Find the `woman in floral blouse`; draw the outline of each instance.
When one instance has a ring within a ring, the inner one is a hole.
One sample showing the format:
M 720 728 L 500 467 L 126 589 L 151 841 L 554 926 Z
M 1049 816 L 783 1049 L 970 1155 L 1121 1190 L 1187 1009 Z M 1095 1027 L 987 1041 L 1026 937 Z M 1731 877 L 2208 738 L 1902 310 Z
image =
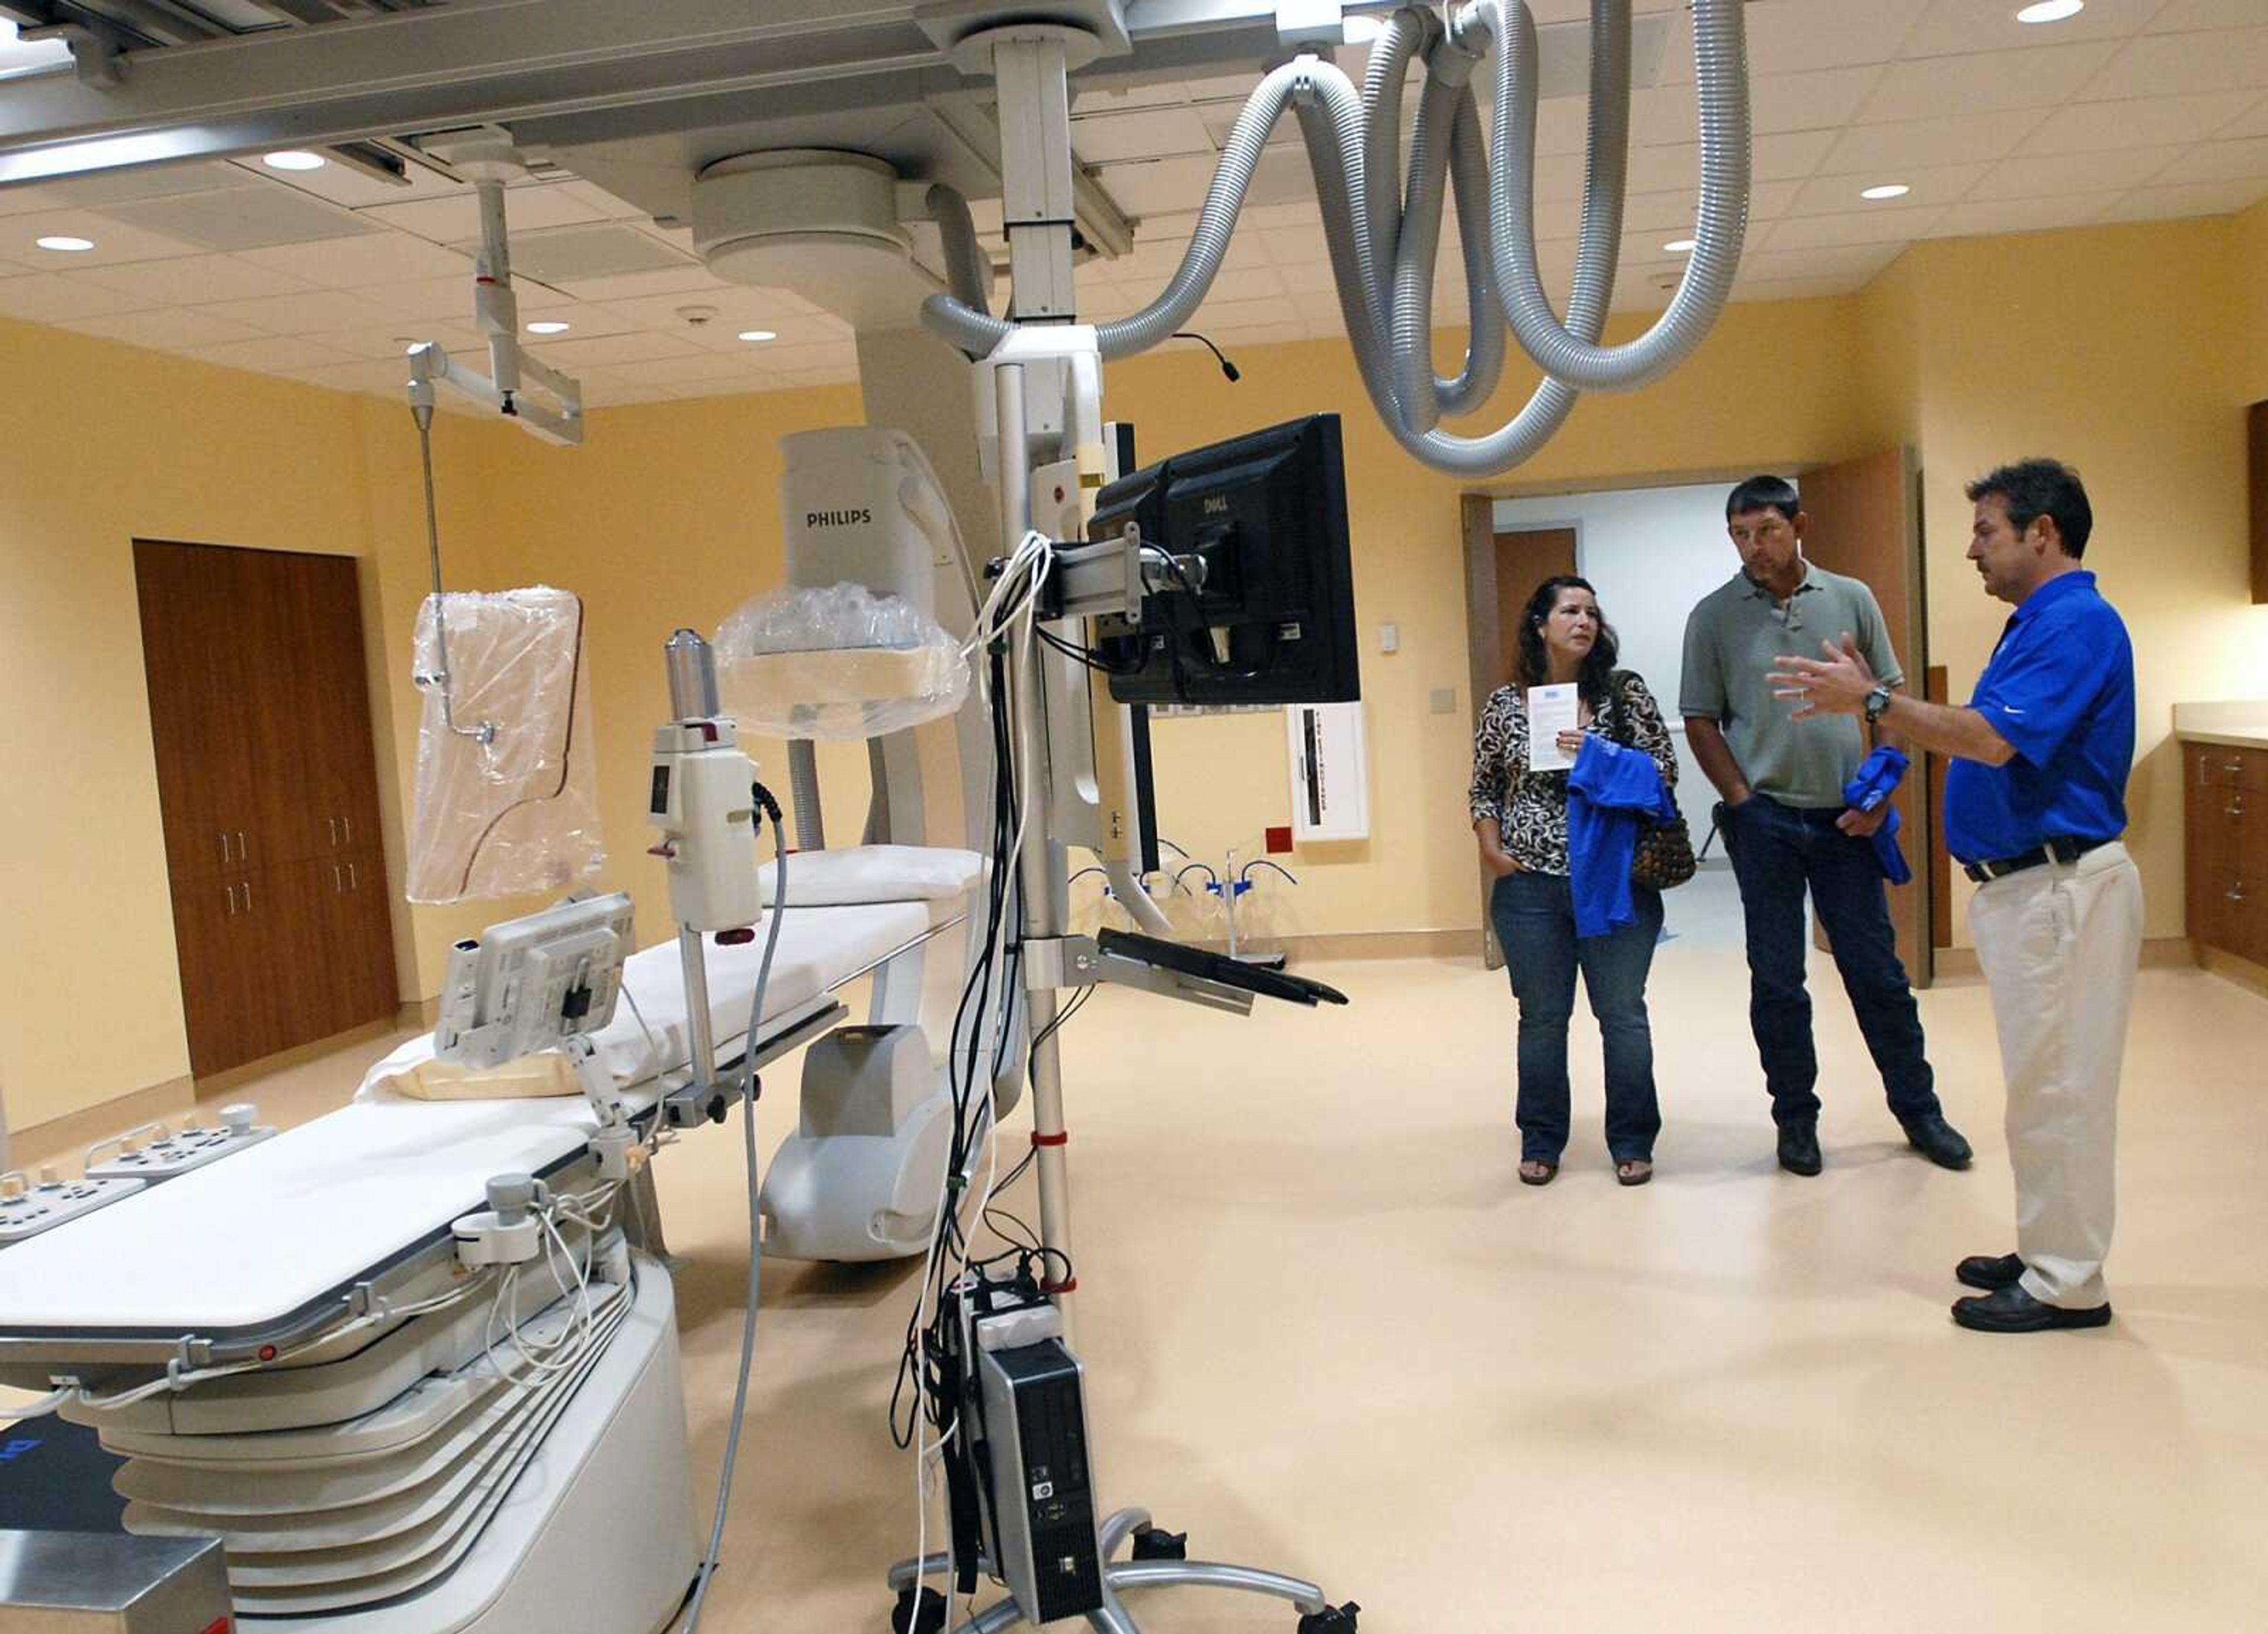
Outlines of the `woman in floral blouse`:
M 1495 876 L 1490 911 L 1519 1008 L 1516 1121 L 1521 1137 L 1521 1180 L 1540 1187 L 1556 1176 L 1570 1127 L 1567 1037 L 1579 968 L 1602 1036 L 1608 1145 L 1621 1184 L 1641 1185 L 1653 1176 L 1653 1145 L 1660 1125 L 1644 990 L 1663 917 L 1659 893 L 1632 885 L 1637 921 L 1602 937 L 1578 939 L 1571 894 L 1566 771 L 1531 771 L 1525 688 L 1572 682 L 1580 687 L 1580 729 L 1559 734 L 1558 747 L 1572 758 L 1589 732 L 1651 755 L 1667 787 L 1674 788 L 1677 765 L 1673 742 L 1654 698 L 1635 673 L 1616 670 L 1616 644 L 1587 581 L 1561 575 L 1540 585 L 1521 618 L 1512 684 L 1499 688 L 1486 702 L 1476 736 L 1469 808 L 1484 864 Z

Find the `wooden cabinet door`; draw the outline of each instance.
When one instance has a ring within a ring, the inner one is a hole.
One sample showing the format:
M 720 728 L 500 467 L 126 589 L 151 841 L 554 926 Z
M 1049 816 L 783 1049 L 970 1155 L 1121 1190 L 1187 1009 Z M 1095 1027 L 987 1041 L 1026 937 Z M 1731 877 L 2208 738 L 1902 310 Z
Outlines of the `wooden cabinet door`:
M 175 884 L 210 879 L 247 866 L 254 829 L 254 746 L 244 700 L 245 678 L 239 649 L 231 637 L 236 587 L 231 559 L 238 553 L 217 548 L 136 541 L 135 549 L 137 594 L 168 873 Z
M 269 933 L 276 905 L 256 872 L 243 872 L 179 881 L 173 888 L 173 909 L 192 1074 L 204 1078 L 287 1048 L 281 1016 L 270 990 L 271 945 Z
M 328 852 L 376 851 L 379 840 L 377 764 L 364 651 L 357 563 L 347 557 L 300 556 L 292 558 L 298 568 L 309 661 L 306 686 L 311 716 L 321 723 L 320 742 L 310 745 L 313 778 L 311 793 Z
M 374 847 L 352 852 L 335 864 L 342 871 L 341 893 L 335 900 L 335 939 L 349 1027 L 394 1017 L 401 1003 L 394 961 L 388 882 L 382 857 Z

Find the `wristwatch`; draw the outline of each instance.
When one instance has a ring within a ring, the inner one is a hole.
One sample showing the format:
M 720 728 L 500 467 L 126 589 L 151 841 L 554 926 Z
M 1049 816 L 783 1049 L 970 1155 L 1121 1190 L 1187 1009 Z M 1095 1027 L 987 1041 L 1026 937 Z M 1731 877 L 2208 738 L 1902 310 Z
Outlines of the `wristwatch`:
M 1863 712 L 1866 721 L 1870 725 L 1875 724 L 1892 702 L 1894 695 L 1891 688 L 1886 684 L 1877 684 L 1866 695 L 1863 704 Z

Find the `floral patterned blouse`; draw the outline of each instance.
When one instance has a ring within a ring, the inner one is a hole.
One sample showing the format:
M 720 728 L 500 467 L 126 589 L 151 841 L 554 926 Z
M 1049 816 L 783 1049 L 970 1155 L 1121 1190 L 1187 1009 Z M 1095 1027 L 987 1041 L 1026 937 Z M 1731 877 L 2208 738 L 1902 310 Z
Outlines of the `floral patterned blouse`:
M 1522 688 L 1508 685 L 1497 689 L 1486 702 L 1476 733 L 1469 803 L 1473 822 L 1493 817 L 1498 821 L 1503 850 L 1525 871 L 1564 876 L 1569 872 L 1566 772 L 1528 770 L 1529 729 Z M 1615 671 L 1607 700 L 1593 702 L 1594 716 L 1586 730 L 1605 736 L 1609 741 L 1643 750 L 1654 759 L 1665 787 L 1674 791 L 1678 769 L 1674 742 L 1655 699 L 1634 671 Z

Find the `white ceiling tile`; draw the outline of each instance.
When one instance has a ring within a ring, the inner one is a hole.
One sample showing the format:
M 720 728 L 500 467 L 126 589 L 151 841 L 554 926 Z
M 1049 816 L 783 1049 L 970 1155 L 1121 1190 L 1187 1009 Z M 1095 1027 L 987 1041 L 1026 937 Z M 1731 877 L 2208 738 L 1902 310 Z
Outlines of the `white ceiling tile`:
M 1769 182 L 1752 182 L 1750 196 L 1750 218 L 1752 222 L 1763 222 L 1775 219 L 1790 212 L 1804 185 L 1801 181 L 1790 180 Z
M 394 321 L 394 315 L 387 307 L 360 295 L 324 289 L 300 294 L 266 297 L 255 299 L 199 305 L 197 309 L 247 326 L 267 335 L 303 335 L 327 330 L 342 330 L 386 326 Z
M 327 389 L 396 397 L 403 396 L 408 379 L 407 367 L 400 363 L 365 361 L 285 372 L 291 379 Z M 443 393 L 442 398 L 456 401 L 452 394 Z
M 659 388 L 637 386 L 605 380 L 585 380 L 581 382 L 585 408 L 607 408 L 628 406 L 668 401 L 668 394 Z
M 184 195 L 254 188 L 257 182 L 236 166 L 224 161 L 201 161 L 184 164 L 134 167 L 90 173 L 49 181 L 40 189 L 59 205 L 100 210 L 114 204 Z
M 469 321 L 473 316 L 474 290 L 469 272 L 460 276 L 399 282 L 373 286 L 360 292 L 367 298 L 407 318 L 437 320 Z M 530 298 L 543 287 L 514 285 L 523 315 L 535 304 Z M 553 304 L 564 304 L 565 297 L 552 297 Z
M 1216 144 L 1209 133 L 1206 115 L 1184 106 L 1079 118 L 1071 122 L 1072 150 L 1081 161 L 1095 165 L 1195 154 L 1212 156 Z M 1233 123 L 1234 111 L 1224 110 L 1228 123 Z M 1297 131 L 1287 121 L 1278 124 Z
M 63 271 L 197 254 L 204 247 L 122 223 L 92 210 L 59 210 L 0 217 L 0 254 L 40 268 Z M 50 235 L 83 238 L 94 243 L 91 251 L 63 253 L 40 250 L 34 240 Z
M 243 188 L 151 199 L 106 207 L 102 213 L 115 220 L 210 250 L 235 252 L 269 246 L 305 243 L 378 232 L 377 227 L 337 207 L 293 190 L 255 184 Z
M 571 373 L 585 366 L 634 363 L 663 358 L 690 357 L 701 354 L 703 350 L 676 335 L 653 331 L 637 331 L 628 334 L 578 339 L 573 336 L 534 342 L 528 349 L 543 362 Z
M 191 309 L 168 309 L 65 322 L 63 327 L 79 333 L 146 349 L 173 350 L 261 338 L 263 330 Z
M 688 295 L 699 291 L 712 291 L 730 287 L 703 266 L 694 265 L 649 272 L 563 281 L 557 289 L 576 298 L 608 302 L 664 294 Z M 524 294 L 520 302 L 524 308 L 529 304 Z
M 2164 4 L 2164 0 L 2089 0 L 2082 12 L 2049 26 L 2020 23 L 2015 16 L 2023 0 L 1980 4 L 1978 0 L 1934 0 L 1905 40 L 1899 55 L 1907 59 L 1997 52 L 2088 40 L 2122 40 L 2140 33 Z
M 1187 103 L 1189 96 L 1186 88 L 1180 81 L 1162 81 L 1147 85 L 1119 85 L 1106 89 L 1082 89 L 1075 84 L 1070 108 L 1075 115 L 1095 114 Z
M 1245 271 L 1233 272 L 1225 271 L 1216 276 L 1206 299 L 1231 303 L 1241 303 L 1248 301 L 1281 301 L 1289 295 L 1277 269 L 1272 267 L 1263 267 Z
M 2268 185 L 2257 180 L 2138 189 L 2124 196 L 2102 213 L 2099 219 L 2104 222 L 2156 220 L 2231 214 L 2249 208 L 2268 194 Z
M 1323 229 L 1319 221 L 1311 226 L 1263 230 L 1251 236 L 1252 239 L 1262 250 L 1270 264 L 1280 267 L 1328 260 L 1328 245 Z
M 2038 197 L 1978 198 L 1951 207 L 1931 230 L 1930 237 L 1979 237 L 2073 228 L 2093 224 L 2121 195 L 2100 191 Z
M 1323 262 L 1312 262 L 1278 268 L 1278 276 L 1288 292 L 1296 297 L 1310 294 L 1330 295 L 1336 288 L 1335 276 L 1329 266 Z
M 1660 192 L 1630 194 L 1624 201 L 1624 225 L 1626 232 L 1657 236 L 1691 236 L 1697 211 L 1697 196 L 1692 188 Z
M 1773 224 L 1761 247 L 1775 251 L 1867 244 L 1902 243 L 1926 235 L 1942 214 L 1944 206 L 1790 217 Z
M 1746 30 L 1752 72 L 1762 76 L 1883 63 L 1893 56 L 1923 11 L 1925 0 L 1754 0 L 1746 7 Z M 1681 43 L 1690 54 L 1690 37 Z
M 1867 280 L 1842 277 L 1818 278 L 1771 282 L 1736 280 L 1731 298 L 1744 304 L 1799 299 L 1817 299 L 1845 294 L 1864 287 Z
M 1976 163 L 1851 175 L 1820 176 L 1804 184 L 1787 214 L 1793 217 L 1845 212 L 1908 212 L 1926 207 L 1948 204 L 1963 197 L 1992 168 L 1988 164 Z M 1864 189 L 1880 184 L 1904 184 L 1911 191 L 1894 201 L 1869 201 L 1861 197 Z
M 481 229 L 478 195 L 461 194 L 418 201 L 368 207 L 357 212 L 362 218 L 437 243 L 460 246 L 480 239 Z M 607 216 L 567 183 L 506 188 L 504 196 L 508 231 L 516 233 L 607 219 Z
M 1741 281 L 1778 281 L 1826 277 L 1868 280 L 1895 261 L 1907 247 L 1903 243 L 1803 248 L 1744 255 L 1738 272 Z
M 398 318 L 377 326 L 311 334 L 306 338 L 371 362 L 399 362 L 412 343 L 431 342 L 485 372 L 486 344 L 470 327 Z
M 301 337 L 271 336 L 261 339 L 188 350 L 183 354 L 220 366 L 273 373 L 280 373 L 361 361 L 335 349 Z
M 1691 87 L 1673 87 L 1634 91 L 1631 140 L 1634 145 L 1693 139 Z M 1539 101 L 1535 151 L 1548 156 L 1580 156 L 1587 151 L 1588 126 L 1587 97 L 1564 97 Z M 1675 114 L 1682 96 L 1685 117 L 1680 120 Z
M 1215 161 L 1209 154 L 1101 166 L 1097 178 L 1122 210 L 1138 217 L 1193 209 L 1201 203 L 1213 173 Z
M 1836 140 L 1834 131 L 1818 130 L 1757 137 L 1754 144 L 1753 179 L 1760 181 L 1800 180 L 1815 174 Z M 1697 182 L 1697 159 L 1690 176 Z
M 1868 122 L 1949 118 L 1996 110 L 2051 107 L 2071 101 L 2123 48 L 2110 42 L 2087 42 L 1970 56 L 1896 63 L 1890 67 L 1862 107 L 1861 118 Z
M 241 251 L 243 260 L 329 288 L 359 288 L 457 276 L 464 278 L 468 298 L 473 263 L 463 255 L 402 233 L 385 232 L 363 236 Z
M 2148 97 L 2121 101 L 2078 103 L 2053 111 L 2017 146 L 2020 153 L 2092 152 L 2126 147 L 2177 144 L 2205 140 L 2235 121 L 2250 108 L 2268 103 L 2257 91 L 2242 91 L 2193 96 Z
M 2268 85 L 2268 26 L 2210 32 L 2146 34 L 2127 44 L 2112 62 L 2083 87 L 2089 100 L 2120 99 L 2259 88 Z
M 1309 291 L 1293 295 L 1291 298 L 1291 306 L 1301 320 L 1312 324 L 1338 324 L 1343 315 L 1336 293 L 1323 291 Z
M 68 207 L 68 201 L 57 196 L 51 187 L 24 186 L 0 188 L 0 219 L 17 215 L 33 214 Z
M 1905 168 L 1962 164 L 1999 158 L 2014 151 L 2028 133 L 2047 116 L 2044 109 L 1852 126 L 1841 133 L 1818 170 L 1821 175 L 1854 175 L 1877 173 L 1889 179 Z
M 2187 185 L 2242 181 L 2268 177 L 2268 136 L 2239 141 L 2214 141 L 2194 145 L 2149 180 L 2154 185 Z
M 158 305 L 174 304 L 192 293 L 200 300 L 219 301 L 302 293 L 319 287 L 306 281 L 229 254 L 206 254 L 75 273 L 70 276 Z
M 855 375 L 857 362 L 856 346 L 844 344 L 793 346 L 777 344 L 761 348 L 755 360 L 759 367 L 784 375 L 805 373 L 822 370 L 841 370 Z
M 610 364 L 604 371 L 608 377 L 622 383 L 656 387 L 671 387 L 715 380 L 738 381 L 744 388 L 767 373 L 747 357 L 704 351 L 688 356 Z
M 1865 66 L 1793 74 L 1756 76 L 1751 82 L 1752 129 L 1758 136 L 1798 131 L 1840 128 L 1855 119 L 1859 107 L 1885 70 L 1880 63 Z
M 2204 30 L 2230 30 L 2257 24 L 2261 18 L 2258 0 L 2167 0 L 2163 9 L 2151 21 L 2148 33 L 2158 33 Z
M 1238 301 L 1207 299 L 1200 308 L 1194 324 L 1188 326 L 1210 333 L 1216 329 L 1266 326 L 1284 321 L 1290 308 L 1288 301 L 1281 298 Z
M 2268 99 L 2264 99 L 2255 104 L 2250 110 L 2213 133 L 2215 139 L 2222 140 L 2242 139 L 2268 136 Z
M 2000 162 L 1970 192 L 1970 198 L 1978 202 L 2125 190 L 2151 182 L 2183 151 L 2177 147 L 2120 149 L 2102 152 L 2019 156 Z
M 579 200 L 593 210 L 598 217 L 611 219 L 639 218 L 649 219 L 645 211 L 590 180 L 578 179 L 553 184 L 568 196 Z
M 152 303 L 78 280 L 42 273 L 0 279 L 0 315 L 32 322 L 55 323 L 149 309 Z

